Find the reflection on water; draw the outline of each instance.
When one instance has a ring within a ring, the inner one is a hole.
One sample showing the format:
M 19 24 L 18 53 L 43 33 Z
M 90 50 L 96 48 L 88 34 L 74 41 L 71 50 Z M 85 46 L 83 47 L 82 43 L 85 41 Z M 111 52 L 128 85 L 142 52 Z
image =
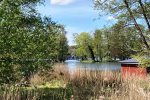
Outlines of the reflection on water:
M 69 70 L 72 71 L 77 70 L 75 69 L 80 69 L 84 68 L 82 69 L 95 70 L 106 70 L 104 71 L 108 70 L 112 70 L 110 71 L 116 70 L 120 70 L 121 66 L 121 64 L 119 63 L 105 62 L 107 63 L 81 63 L 80 61 L 74 60 L 66 60 L 65 62 L 66 68 L 67 66 Z

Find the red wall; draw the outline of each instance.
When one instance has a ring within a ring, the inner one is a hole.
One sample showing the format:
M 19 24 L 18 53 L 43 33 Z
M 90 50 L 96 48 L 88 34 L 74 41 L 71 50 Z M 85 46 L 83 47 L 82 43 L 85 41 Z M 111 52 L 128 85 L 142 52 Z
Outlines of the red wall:
M 134 75 L 144 77 L 146 77 L 147 72 L 146 68 L 142 68 L 136 67 L 139 65 L 133 64 L 122 64 L 121 67 L 122 65 L 121 70 L 123 78 L 124 77 Z

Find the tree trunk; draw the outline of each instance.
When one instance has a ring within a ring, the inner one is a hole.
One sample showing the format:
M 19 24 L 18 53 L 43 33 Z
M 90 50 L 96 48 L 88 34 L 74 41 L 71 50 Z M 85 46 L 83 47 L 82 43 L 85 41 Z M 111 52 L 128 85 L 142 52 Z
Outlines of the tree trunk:
M 89 51 L 93 62 L 95 62 L 95 58 L 94 53 L 91 47 L 89 45 L 88 47 Z
M 144 10 L 144 6 L 141 0 L 138 1 L 140 5 L 142 10 L 142 14 L 143 14 L 145 20 L 149 30 L 150 32 L 150 24 L 146 14 L 147 13 L 145 9 Z
M 143 34 L 143 33 L 136 20 L 128 4 L 127 0 L 124 0 L 124 2 L 129 13 L 134 22 L 135 27 L 136 27 L 140 34 L 142 40 L 147 49 L 150 50 L 150 48 L 146 40 L 144 35 Z

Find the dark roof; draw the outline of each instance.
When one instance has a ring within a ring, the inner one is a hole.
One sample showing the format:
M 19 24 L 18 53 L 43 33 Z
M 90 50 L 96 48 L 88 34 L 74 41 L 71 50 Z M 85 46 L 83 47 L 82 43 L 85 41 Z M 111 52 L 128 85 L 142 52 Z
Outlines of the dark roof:
M 138 64 L 140 63 L 136 60 L 132 58 L 133 59 L 129 59 L 121 61 L 119 62 L 122 64 Z

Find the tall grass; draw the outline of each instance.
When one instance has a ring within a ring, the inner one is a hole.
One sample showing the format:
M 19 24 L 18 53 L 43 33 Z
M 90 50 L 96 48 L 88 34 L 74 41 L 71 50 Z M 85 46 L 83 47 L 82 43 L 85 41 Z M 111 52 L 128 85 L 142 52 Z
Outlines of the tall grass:
M 99 71 L 81 70 L 79 69 L 74 75 L 74 77 L 72 78 L 70 83 L 73 91 L 75 100 L 114 100 L 150 100 L 150 76 L 148 76 L 145 78 L 140 77 L 136 76 L 129 76 L 125 78 L 122 79 L 121 74 L 119 71 L 109 72 L 111 71 Z
M 48 82 L 49 86 L 50 87 L 44 87 L 42 88 L 37 86 L 36 88 L 32 88 L 18 87 L 7 86 L 1 87 L 0 92 L 0 100 L 67 100 L 117 100 L 150 100 L 150 75 L 145 78 L 143 78 L 135 76 L 128 76 L 128 78 L 126 78 L 122 79 L 121 73 L 118 71 L 94 71 L 86 69 L 78 69 L 72 74 L 70 74 L 68 69 L 63 65 L 62 64 L 59 64 L 55 65 L 54 69 L 49 72 L 47 76 L 46 74 L 47 79 L 42 78 L 38 78 L 41 76 L 36 76 L 30 80 L 36 85 L 44 82 Z M 55 80 L 56 83 L 61 81 L 61 86 L 58 86 L 54 87 L 50 85 L 52 80 Z
M 73 76 L 70 82 L 68 83 L 70 83 L 70 87 L 72 87 L 73 93 L 75 100 L 86 100 L 93 99 L 91 100 L 100 99 L 105 99 L 111 96 L 111 94 L 119 89 L 121 85 L 121 80 L 119 72 L 115 72 L 105 71 L 106 72 L 100 71 L 83 70 L 78 69 L 73 75 Z

